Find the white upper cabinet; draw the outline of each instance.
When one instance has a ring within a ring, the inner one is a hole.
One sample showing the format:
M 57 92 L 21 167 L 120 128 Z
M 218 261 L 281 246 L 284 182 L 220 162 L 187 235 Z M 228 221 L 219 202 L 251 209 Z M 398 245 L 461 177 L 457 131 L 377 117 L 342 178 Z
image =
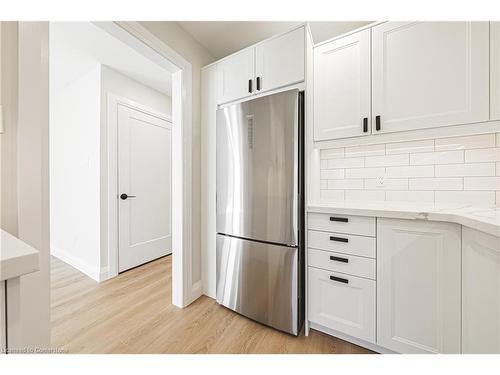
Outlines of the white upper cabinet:
M 491 69 L 490 100 L 490 116 L 492 120 L 500 120 L 500 22 L 490 22 L 490 57 L 491 61 L 490 64 Z
M 217 63 L 218 77 L 218 103 L 224 103 L 248 97 L 257 94 L 304 81 L 305 75 L 305 27 L 300 27 L 285 34 L 262 42 L 226 58 Z
M 255 72 L 256 93 L 260 92 L 267 91 L 291 84 L 300 82 L 304 80 L 305 72 L 305 28 L 301 27 L 282 36 L 269 40 L 257 45 L 255 48 L 256 67 Z
M 500 238 L 471 229 L 463 227 L 462 238 L 463 266 L 462 293 L 462 348 L 463 353 L 471 353 L 484 354 L 493 353 L 500 354 Z
M 372 120 L 375 125 L 375 133 L 394 132 L 476 122 L 489 120 L 489 22 L 388 22 L 372 28 Z
M 460 353 L 461 329 L 461 226 L 457 224 L 416 220 L 379 219 L 377 221 L 377 344 L 400 353 Z
M 317 47 L 314 52 L 314 141 L 357 136 L 370 133 L 371 123 L 370 98 L 370 29 L 362 31 Z
M 221 103 L 227 102 L 245 97 L 252 94 L 254 92 L 255 88 L 253 80 L 254 78 L 254 48 L 250 48 L 242 51 L 223 60 L 217 64 L 218 88 L 218 102 Z

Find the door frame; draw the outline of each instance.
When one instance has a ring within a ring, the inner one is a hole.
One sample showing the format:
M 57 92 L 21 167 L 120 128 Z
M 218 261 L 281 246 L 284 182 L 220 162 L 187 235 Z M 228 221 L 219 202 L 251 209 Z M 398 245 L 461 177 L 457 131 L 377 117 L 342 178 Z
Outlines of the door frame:
M 116 277 L 119 272 L 119 202 L 118 197 L 119 193 L 118 188 L 119 184 L 118 157 L 118 108 L 120 105 L 161 119 L 169 123 L 168 129 L 172 132 L 173 128 L 172 120 L 171 116 L 152 109 L 124 97 L 109 93 L 108 92 L 107 97 L 107 154 L 107 236 L 108 239 L 107 246 L 108 263 L 107 268 L 107 278 Z M 171 236 L 173 231 L 172 214 L 172 191 L 170 195 L 171 205 Z M 173 253 L 173 249 L 171 247 L 169 255 Z M 173 184 L 171 169 L 171 184 Z M 171 151 L 173 142 L 171 139 Z
M 172 170 L 172 256 L 172 303 L 178 307 L 185 307 L 202 295 L 202 286 L 200 281 L 193 282 L 192 229 L 192 145 L 193 141 L 192 106 L 193 89 L 192 80 L 192 65 L 178 53 L 137 22 L 130 21 L 118 22 L 93 22 L 93 24 L 101 28 L 151 60 L 163 67 L 172 74 Z M 107 240 L 109 247 L 110 235 Z M 102 228 L 106 227 L 105 222 Z

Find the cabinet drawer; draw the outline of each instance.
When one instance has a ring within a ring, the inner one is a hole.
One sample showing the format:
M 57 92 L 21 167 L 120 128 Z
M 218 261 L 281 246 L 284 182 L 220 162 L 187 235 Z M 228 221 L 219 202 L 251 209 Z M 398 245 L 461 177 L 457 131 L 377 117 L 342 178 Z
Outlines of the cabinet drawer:
M 376 285 L 375 281 L 308 267 L 308 308 L 310 321 L 321 325 L 370 342 L 375 342 L 375 295 Z
M 372 217 L 357 216 L 334 214 L 314 213 L 309 213 L 308 218 L 308 229 L 354 234 L 369 236 L 375 236 L 376 232 L 376 219 Z
M 336 252 L 341 253 L 367 257 L 372 258 L 376 258 L 376 238 L 359 236 L 341 233 L 315 231 L 309 230 L 308 233 L 308 248 L 311 248 Z
M 376 263 L 375 259 L 361 257 L 339 253 L 313 249 L 308 249 L 308 265 L 313 267 L 320 268 L 327 270 L 375 280 L 376 278 Z

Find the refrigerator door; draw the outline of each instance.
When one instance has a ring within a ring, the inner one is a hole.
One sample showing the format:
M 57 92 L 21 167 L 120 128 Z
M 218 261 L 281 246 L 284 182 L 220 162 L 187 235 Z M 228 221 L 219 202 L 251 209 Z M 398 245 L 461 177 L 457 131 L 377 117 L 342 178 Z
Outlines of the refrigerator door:
M 298 256 L 298 248 L 288 247 L 268 244 L 221 235 L 217 235 L 217 302 L 239 313 L 259 322 L 283 331 L 296 335 L 298 334 Z
M 298 90 L 291 90 L 222 108 L 217 111 L 217 232 L 245 238 L 289 245 L 297 245 L 298 208 Z

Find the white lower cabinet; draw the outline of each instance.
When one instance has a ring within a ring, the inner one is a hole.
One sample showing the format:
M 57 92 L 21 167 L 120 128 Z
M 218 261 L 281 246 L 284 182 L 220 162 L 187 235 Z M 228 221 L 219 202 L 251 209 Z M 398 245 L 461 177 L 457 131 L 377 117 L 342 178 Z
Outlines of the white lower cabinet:
M 309 321 L 369 342 L 375 343 L 375 315 L 376 285 L 375 281 L 335 272 L 309 267 L 308 271 L 309 311 Z
M 493 236 L 488 234 L 464 227 L 462 234 L 463 269 L 462 290 L 462 341 L 463 353 L 476 353 L 480 354 L 493 353 L 500 353 L 500 237 Z
M 384 219 L 378 218 L 377 223 L 377 344 L 388 349 L 402 353 L 460 353 L 461 349 L 461 226 L 457 224 L 414 220 Z

